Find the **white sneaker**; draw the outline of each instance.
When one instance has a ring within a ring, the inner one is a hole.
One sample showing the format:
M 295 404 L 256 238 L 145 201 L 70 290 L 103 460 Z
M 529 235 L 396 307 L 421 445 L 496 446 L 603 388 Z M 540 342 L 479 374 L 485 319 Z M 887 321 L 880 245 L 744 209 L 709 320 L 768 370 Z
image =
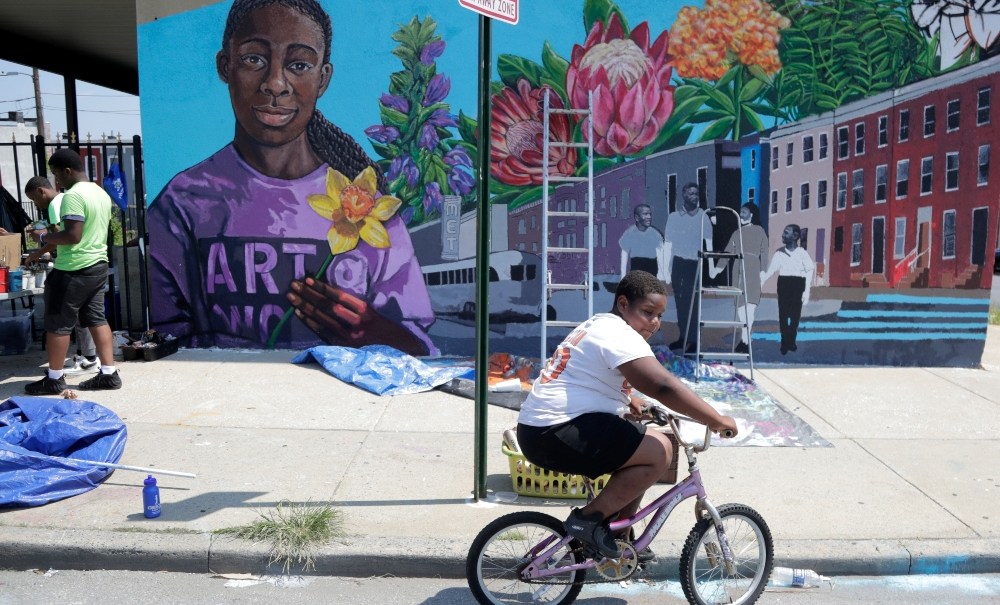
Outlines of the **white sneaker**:
M 98 362 L 97 360 L 90 361 L 85 357 L 81 355 L 74 355 L 74 357 L 67 359 L 64 363 L 64 373 L 71 374 L 78 374 L 93 370 L 97 366 Z
M 75 355 L 73 358 L 67 358 L 64 363 L 63 370 L 65 374 L 78 374 L 84 371 L 79 362 L 77 360 Z

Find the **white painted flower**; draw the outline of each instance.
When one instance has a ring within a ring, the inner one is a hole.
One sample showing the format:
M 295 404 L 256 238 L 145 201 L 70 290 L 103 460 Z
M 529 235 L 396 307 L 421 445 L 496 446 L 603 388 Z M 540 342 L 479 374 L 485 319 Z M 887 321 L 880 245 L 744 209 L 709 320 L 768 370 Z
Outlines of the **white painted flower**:
M 1000 0 L 914 0 L 911 6 L 911 10 L 915 23 L 931 38 L 938 34 L 942 71 L 954 65 L 968 48 L 974 44 L 985 50 L 992 46 L 1000 35 Z

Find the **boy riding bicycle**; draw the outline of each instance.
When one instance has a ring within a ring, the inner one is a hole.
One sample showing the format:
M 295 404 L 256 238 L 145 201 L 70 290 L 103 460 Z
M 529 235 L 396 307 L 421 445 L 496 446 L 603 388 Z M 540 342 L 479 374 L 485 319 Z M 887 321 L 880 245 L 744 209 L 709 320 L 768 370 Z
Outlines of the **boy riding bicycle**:
M 597 314 L 581 324 L 562 342 L 541 372 L 519 413 L 517 435 L 522 452 L 530 462 L 550 470 L 594 478 L 612 472 L 605 488 L 586 506 L 572 511 L 565 522 L 567 533 L 597 550 L 603 557 L 616 558 L 622 555 L 606 521 L 618 512 L 628 517 L 637 511 L 644 493 L 664 475 L 671 464 L 672 446 L 667 436 L 657 431 L 646 431 L 644 424 L 622 417 L 626 414 L 642 415 L 643 402 L 630 394 L 634 388 L 680 413 L 702 422 L 718 433 L 738 433 L 734 418 L 720 414 L 657 362 L 647 340 L 660 329 L 660 318 L 666 307 L 666 288 L 653 274 L 638 270 L 627 273 L 617 286 L 612 311 Z

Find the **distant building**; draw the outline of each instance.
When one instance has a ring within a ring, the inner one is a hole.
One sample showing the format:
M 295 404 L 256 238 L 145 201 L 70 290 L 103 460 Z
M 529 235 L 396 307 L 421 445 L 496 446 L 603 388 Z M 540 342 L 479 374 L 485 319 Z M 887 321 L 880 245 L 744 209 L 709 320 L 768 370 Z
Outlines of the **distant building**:
M 998 118 L 993 116 L 1000 75 L 1000 57 L 994 57 L 960 70 L 902 88 L 898 90 L 844 106 L 835 112 L 836 144 L 836 202 L 832 216 L 833 242 L 830 264 L 830 286 L 892 286 L 898 288 L 931 287 L 980 289 L 990 286 L 988 251 L 996 248 L 996 227 L 1000 205 L 1000 178 L 991 174 L 991 146 L 998 136 Z
M 770 187 L 771 146 L 769 140 L 771 130 L 763 132 L 750 134 L 740 139 L 741 165 L 741 189 L 740 198 L 743 203 L 752 202 L 759 207 L 761 223 L 766 232 L 769 224 L 768 194 Z
M 34 157 L 31 151 L 30 143 L 37 134 L 37 121 L 33 118 L 25 118 L 23 112 L 11 111 L 0 115 L 0 185 L 15 197 L 30 206 L 29 215 L 33 215 L 33 205 L 22 194 L 24 185 L 36 172 L 34 166 Z
M 834 150 L 830 144 L 834 118 L 831 112 L 773 129 L 770 136 L 769 193 L 767 205 L 761 209 L 762 216 L 766 214 L 768 218 L 767 227 L 772 253 L 782 246 L 781 234 L 788 224 L 797 224 L 802 230 L 800 244 L 817 264 L 814 285 L 828 285 L 827 264 L 830 252 L 831 204 Z M 772 293 L 775 287 L 773 279 L 767 287 Z

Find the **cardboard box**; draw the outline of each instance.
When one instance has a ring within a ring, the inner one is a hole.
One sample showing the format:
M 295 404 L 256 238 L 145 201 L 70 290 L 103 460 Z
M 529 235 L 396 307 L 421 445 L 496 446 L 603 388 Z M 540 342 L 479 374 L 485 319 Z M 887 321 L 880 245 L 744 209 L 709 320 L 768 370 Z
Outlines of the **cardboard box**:
M 22 248 L 22 235 L 18 234 L 10 234 L 6 235 L 0 235 L 0 265 L 5 265 L 12 269 L 21 266 Z

